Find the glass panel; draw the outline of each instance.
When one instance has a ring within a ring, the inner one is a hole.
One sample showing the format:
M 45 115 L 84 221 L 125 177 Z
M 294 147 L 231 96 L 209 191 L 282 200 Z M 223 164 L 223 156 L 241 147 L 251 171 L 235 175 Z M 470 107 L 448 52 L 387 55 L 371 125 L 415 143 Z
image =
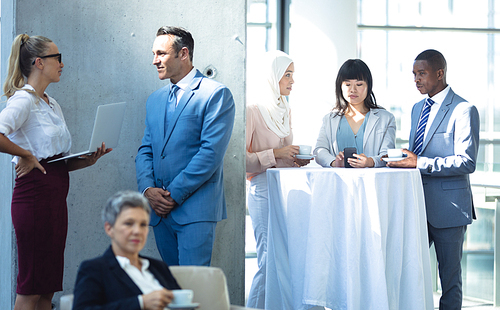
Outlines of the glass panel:
M 433 48 L 442 52 L 448 63 L 447 81 L 454 91 L 467 100 L 471 101 L 480 110 L 481 122 L 481 128 L 486 128 L 487 106 L 490 101 L 488 77 L 488 35 L 483 33 L 430 31 L 401 31 L 363 30 L 359 33 L 359 46 L 360 56 L 367 64 L 372 72 L 374 83 L 374 90 L 378 104 L 393 112 L 397 120 L 397 137 L 401 139 L 408 139 L 410 128 L 410 117 L 413 104 L 424 98 L 415 88 L 412 71 L 415 57 L 422 51 L 428 48 Z M 464 65 L 464 59 L 468 55 L 475 55 L 473 65 Z M 471 78 L 463 77 L 473 77 L 475 87 L 471 87 Z M 471 42 L 464 47 L 460 42 Z M 460 54 L 456 51 L 460 44 Z
M 493 271 L 494 255 L 493 251 L 494 247 L 494 224 L 495 208 L 496 202 L 485 202 L 484 188 L 482 194 L 477 193 L 483 188 L 473 188 L 474 194 L 475 209 L 477 217 L 473 224 L 468 226 L 464 248 L 462 263 L 463 293 L 467 296 L 487 300 L 493 300 Z
M 477 218 L 468 228 L 465 238 L 462 265 L 463 289 L 465 295 L 471 297 L 487 300 L 493 300 L 493 266 L 494 252 L 494 222 L 496 203 L 495 197 L 500 196 L 500 190 L 492 188 L 476 187 L 472 187 L 476 214 Z
M 247 22 L 250 23 L 266 23 L 267 21 L 267 1 L 265 0 L 248 0 L 247 5 Z
M 493 119 L 489 121 L 493 124 L 493 130 L 496 132 L 500 132 L 500 96 L 498 96 L 500 88 L 500 36 L 495 34 L 493 45 L 495 49 L 491 52 L 494 56 L 492 66 L 492 73 L 491 73 L 493 80 L 490 87 L 489 106 L 493 108 L 489 115 Z M 500 26 L 500 19 L 498 22 L 498 26 Z
M 266 51 L 277 48 L 277 30 L 276 26 L 277 14 L 282 13 L 277 11 L 277 5 L 276 0 L 248 0 L 247 22 L 251 24 L 247 27 L 247 38 L 246 77 L 247 101 L 251 102 L 256 89 L 255 83 L 259 78 L 258 73 L 260 62 L 260 58 Z M 253 23 L 259 23 L 259 25 L 252 24 Z
M 478 0 L 474 1 L 466 0 L 450 0 L 446 1 L 424 0 L 417 1 L 399 0 L 358 0 L 358 6 L 360 11 L 359 16 L 359 23 L 363 25 L 392 26 L 402 26 L 460 28 L 488 28 L 488 0 Z M 496 20 L 498 14 L 494 14 Z
M 495 172 L 499 172 L 500 170 L 500 145 L 497 144 L 493 146 L 493 171 Z
M 368 25 L 386 25 L 386 0 L 358 0 L 358 11 L 359 9 L 358 18 L 358 23 Z
M 486 171 L 485 151 L 485 146 L 484 144 L 480 144 L 477 157 L 476 167 L 476 171 Z
M 261 55 L 267 51 L 267 34 L 268 30 L 264 27 L 253 27 L 247 27 L 247 43 L 246 74 L 247 78 L 246 82 L 247 96 L 247 101 L 252 102 L 255 89 L 257 89 L 255 85 L 254 85 L 258 78 L 258 70 L 260 62 L 259 60 Z
M 489 254 L 470 254 L 464 253 L 462 261 L 462 271 L 463 293 L 466 296 L 491 301 L 493 300 L 493 270 L 494 260 L 493 253 Z
M 479 207 L 483 204 L 495 204 L 495 202 L 489 202 L 491 203 L 484 202 L 484 197 L 482 201 L 478 199 L 473 199 L 476 205 L 475 210 L 477 218 L 473 223 L 474 224 L 468 226 L 466 237 L 464 244 L 464 250 L 469 251 L 493 251 L 494 247 L 494 221 L 495 211 L 494 209 Z
M 478 107 L 481 121 L 481 141 L 477 160 L 476 171 L 500 172 L 500 105 L 497 101 L 500 79 L 495 76 L 500 70 L 500 34 L 465 31 L 424 31 L 416 29 L 399 30 L 369 30 L 361 28 L 358 32 L 358 56 L 366 62 L 372 71 L 377 102 L 395 115 L 397 123 L 397 137 L 399 141 L 408 139 L 410 128 L 410 118 L 412 105 L 424 97 L 416 90 L 413 79 L 412 66 L 415 57 L 422 51 L 429 48 L 436 49 L 443 53 L 448 63 L 447 80 L 455 92 Z M 438 1 L 430 0 L 411 1 L 405 0 L 358 0 L 358 24 L 363 25 L 454 28 L 492 28 L 500 25 L 500 14 L 493 9 L 500 8 L 500 0 L 479 0 L 475 1 L 459 0 Z M 491 189 L 473 188 L 475 205 L 478 219 L 469 226 L 464 244 L 463 269 L 463 281 L 464 295 L 487 300 L 493 300 L 493 251 L 495 194 L 488 193 Z M 489 179 L 498 179 L 494 173 Z

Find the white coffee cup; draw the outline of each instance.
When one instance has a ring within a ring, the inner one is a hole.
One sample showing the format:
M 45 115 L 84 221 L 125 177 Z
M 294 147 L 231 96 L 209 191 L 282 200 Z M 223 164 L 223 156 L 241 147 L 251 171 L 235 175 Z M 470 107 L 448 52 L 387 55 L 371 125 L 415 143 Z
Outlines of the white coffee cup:
M 307 145 L 297 145 L 300 147 L 299 151 L 299 155 L 310 155 L 311 153 L 311 146 Z
M 388 149 L 387 152 L 388 157 L 391 158 L 399 158 L 403 156 L 403 154 L 402 149 Z
M 193 296 L 193 290 L 187 289 L 181 289 L 177 290 L 173 290 L 172 292 L 174 296 L 174 297 L 170 304 L 177 305 L 188 305 L 192 304 Z

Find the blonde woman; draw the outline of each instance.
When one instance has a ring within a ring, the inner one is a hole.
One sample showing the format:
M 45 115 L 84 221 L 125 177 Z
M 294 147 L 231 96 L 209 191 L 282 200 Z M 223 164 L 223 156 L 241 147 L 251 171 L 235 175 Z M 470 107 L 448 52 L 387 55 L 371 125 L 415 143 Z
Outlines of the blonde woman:
M 12 161 L 15 165 L 16 176 L 11 208 L 12 221 L 15 229 L 18 252 L 18 270 L 15 310 L 26 309 L 49 310 L 54 292 L 62 290 L 65 245 L 67 232 L 67 210 L 66 199 L 69 187 L 68 171 L 79 169 L 92 165 L 102 156 L 110 151 L 104 145 L 91 155 L 48 164 L 47 162 L 69 153 L 71 145 L 71 137 L 67 127 L 59 104 L 44 91 L 49 84 L 59 82 L 63 67 L 61 54 L 55 43 L 46 37 L 22 34 L 16 37 L 13 43 L 8 66 L 8 73 L 3 90 L 8 100 L 5 108 L 0 113 L 0 151 L 14 156 Z
M 290 109 L 286 96 L 291 93 L 293 82 L 294 64 L 292 60 L 286 53 L 279 51 L 272 51 L 267 53 L 263 64 L 261 86 L 258 90 L 259 98 L 254 104 L 247 107 L 246 140 L 246 168 L 247 178 L 250 182 L 248 197 L 248 208 L 252 221 L 257 247 L 258 270 L 253 280 L 247 303 L 248 307 L 264 309 L 265 301 L 265 284 L 267 251 L 268 201 L 266 169 L 277 167 L 295 167 L 307 165 L 310 161 L 296 158 L 295 155 L 299 154 L 299 147 L 292 144 L 293 137 L 291 128 Z

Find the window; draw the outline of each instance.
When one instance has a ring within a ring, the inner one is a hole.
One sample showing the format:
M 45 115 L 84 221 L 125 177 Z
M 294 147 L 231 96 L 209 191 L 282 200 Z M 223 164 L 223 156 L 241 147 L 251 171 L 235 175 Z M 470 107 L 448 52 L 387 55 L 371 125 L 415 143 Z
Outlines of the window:
M 374 76 L 374 88 L 378 103 L 393 113 L 397 120 L 397 145 L 407 146 L 410 129 L 410 115 L 413 104 L 422 99 L 413 82 L 412 66 L 414 58 L 423 50 L 431 48 L 442 52 L 448 63 L 447 82 L 457 93 L 478 107 L 481 119 L 480 143 L 476 173 L 471 176 L 481 175 L 481 184 L 495 184 L 500 170 L 500 106 L 495 89 L 500 89 L 500 78 L 495 77 L 500 71 L 500 30 L 494 27 L 500 23 L 500 16 L 494 8 L 500 7 L 500 0 L 451 0 L 445 1 L 423 0 L 414 1 L 402 0 L 358 0 L 358 56 L 368 64 Z M 489 188 L 479 186 L 473 187 L 475 204 L 478 220 L 468 227 L 462 264 L 463 268 L 463 295 L 493 301 L 493 263 L 494 203 L 491 198 L 496 196 L 488 192 Z
M 272 49 L 276 49 L 278 45 L 277 30 L 277 7 L 276 0 L 247 0 L 247 62 L 246 66 L 247 70 L 247 100 L 251 100 L 252 96 L 252 90 L 257 89 L 254 85 L 255 81 L 257 81 L 259 64 L 259 56 Z
M 447 81 L 458 94 L 476 105 L 481 117 L 481 160 L 478 164 L 478 171 L 495 171 L 495 158 L 500 157 L 500 149 L 493 147 L 500 143 L 500 108 L 496 101 L 496 89 L 500 89 L 500 79 L 495 76 L 500 70 L 500 45 L 500 30 L 493 27 L 500 19 L 494 8 L 500 5 L 499 0 L 480 0 L 472 2 L 465 0 L 434 1 L 430 0 L 411 1 L 399 0 L 358 0 L 358 56 L 366 62 L 374 74 L 377 101 L 396 115 L 398 128 L 397 136 L 399 145 L 406 146 L 410 128 L 410 122 L 401 122 L 401 116 L 410 114 L 413 103 L 419 101 L 422 97 L 414 87 L 412 71 L 413 60 L 421 51 L 430 48 L 436 49 L 443 53 L 448 63 Z

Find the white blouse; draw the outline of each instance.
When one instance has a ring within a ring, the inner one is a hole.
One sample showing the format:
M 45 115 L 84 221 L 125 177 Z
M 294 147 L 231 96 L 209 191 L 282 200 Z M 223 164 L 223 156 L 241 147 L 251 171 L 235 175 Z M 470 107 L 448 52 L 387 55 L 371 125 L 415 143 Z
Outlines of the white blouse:
M 155 277 L 149 270 L 149 266 L 150 264 L 149 260 L 143 258 L 139 258 L 142 264 L 142 268 L 140 270 L 131 264 L 129 259 L 125 257 L 116 255 L 116 259 L 121 267 L 138 287 L 145 295 L 155 291 L 163 289 L 163 287 Z M 142 295 L 139 295 L 138 298 L 141 309 L 144 309 L 144 304 L 143 300 Z
M 48 158 L 58 154 L 68 155 L 71 147 L 71 136 L 67 127 L 65 121 L 62 111 L 58 103 L 52 98 L 45 93 L 49 101 L 49 105 L 41 98 L 38 99 L 33 95 L 24 90 L 14 92 L 16 93 L 8 99 L 6 106 L 0 113 L 0 132 L 6 136 L 14 143 L 20 147 L 29 151 L 39 160 Z M 27 84 L 22 88 L 34 90 L 31 85 Z M 17 156 L 13 158 L 12 162 L 17 164 L 18 158 Z

